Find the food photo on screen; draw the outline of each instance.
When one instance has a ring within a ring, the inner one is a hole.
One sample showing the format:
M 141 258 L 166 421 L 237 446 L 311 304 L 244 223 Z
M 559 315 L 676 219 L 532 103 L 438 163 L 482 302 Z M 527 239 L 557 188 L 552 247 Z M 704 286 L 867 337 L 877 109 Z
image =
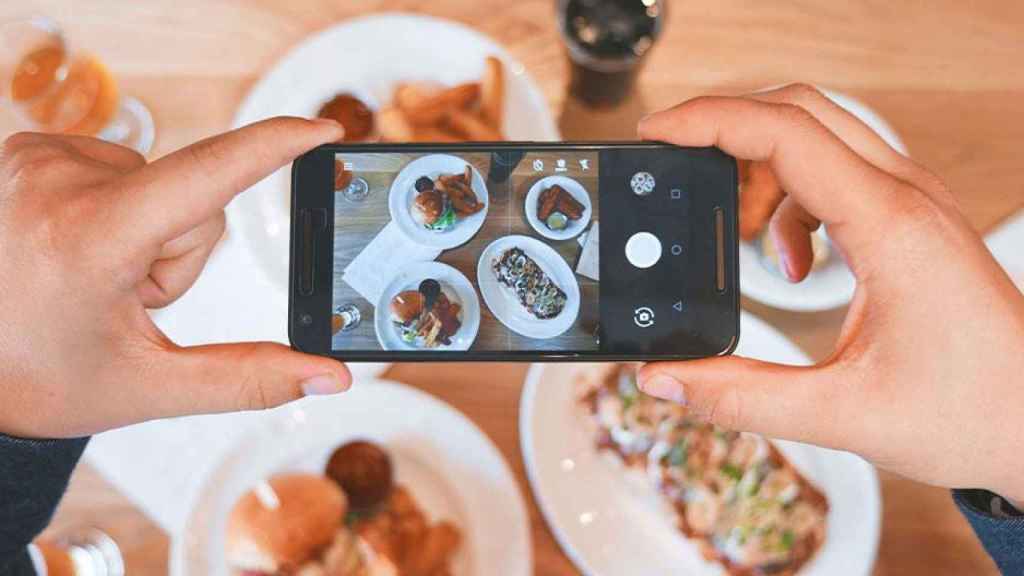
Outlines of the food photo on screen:
M 340 152 L 335 155 L 334 242 L 332 349 L 336 351 L 461 351 L 511 352 L 520 350 L 589 351 L 599 348 L 598 155 L 597 151 L 485 149 L 455 153 L 386 152 Z

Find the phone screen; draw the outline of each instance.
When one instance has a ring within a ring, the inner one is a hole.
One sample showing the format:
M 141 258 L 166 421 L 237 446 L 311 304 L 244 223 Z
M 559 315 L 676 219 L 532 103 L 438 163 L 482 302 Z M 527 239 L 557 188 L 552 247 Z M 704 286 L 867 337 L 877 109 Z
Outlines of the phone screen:
M 419 358 L 435 353 L 466 351 L 490 358 L 531 354 L 594 358 L 651 354 L 706 355 L 723 351 L 736 338 L 736 294 L 725 294 L 715 263 L 714 207 L 732 210 L 735 198 L 734 165 L 723 153 L 694 152 L 658 144 L 645 147 L 561 146 L 522 147 L 466 145 L 448 149 L 433 147 L 336 147 L 330 151 L 333 212 L 324 228 L 330 239 L 330 352 L 336 356 L 412 352 Z

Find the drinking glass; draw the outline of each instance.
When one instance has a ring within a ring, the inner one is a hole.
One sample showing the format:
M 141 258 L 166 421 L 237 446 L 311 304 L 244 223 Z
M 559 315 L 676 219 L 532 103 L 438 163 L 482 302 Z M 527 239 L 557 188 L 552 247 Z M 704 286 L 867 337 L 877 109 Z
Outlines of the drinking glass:
M 148 108 L 136 99 L 122 95 L 110 70 L 95 55 L 74 51 L 55 22 L 42 16 L 0 24 L 0 102 L 14 109 L 31 129 L 51 133 L 89 135 L 132 148 L 145 155 L 150 150 L 154 137 L 154 124 Z
M 71 530 L 53 540 L 41 540 L 34 543 L 30 550 L 35 564 L 40 567 L 37 571 L 48 576 L 124 576 L 125 572 L 123 557 L 119 548 L 111 537 L 97 528 L 86 527 Z
M 592 106 L 608 106 L 620 103 L 631 91 L 644 57 L 660 34 L 665 18 L 667 0 L 558 0 L 559 27 L 571 63 L 572 73 L 570 91 L 575 97 Z

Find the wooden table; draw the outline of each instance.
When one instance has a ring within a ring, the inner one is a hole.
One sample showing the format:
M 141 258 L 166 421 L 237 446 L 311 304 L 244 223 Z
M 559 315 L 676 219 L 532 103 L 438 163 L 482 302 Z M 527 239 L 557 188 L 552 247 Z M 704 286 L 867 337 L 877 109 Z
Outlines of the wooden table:
M 567 138 L 621 138 L 633 136 L 635 121 L 644 113 L 702 93 L 736 93 L 798 79 L 838 89 L 870 104 L 893 124 L 917 160 L 933 169 L 950 184 L 973 226 L 985 232 L 1024 204 L 1019 150 L 1024 138 L 1024 64 L 1024 4 L 1000 0 L 909 2 L 874 0 L 828 3 L 806 0 L 777 3 L 742 0 L 679 0 L 672 2 L 664 35 L 648 59 L 635 96 L 613 111 L 591 111 L 566 98 L 567 68 L 559 45 L 552 0 L 486 1 L 430 0 L 291 0 L 154 0 L 150 2 L 25 0 L 0 4 L 0 19 L 41 13 L 60 19 L 73 41 L 100 55 L 121 79 L 124 90 L 145 100 L 154 111 L 158 131 L 155 156 L 228 127 L 240 99 L 263 72 L 304 36 L 358 13 L 387 10 L 424 12 L 466 23 L 504 44 L 538 82 Z M 884 522 L 876 575 L 996 573 L 943 489 L 927 487 L 883 473 Z M 420 367 L 398 366 L 390 376 L 433 392 L 469 415 L 501 447 L 527 494 L 516 431 L 516 409 L 525 366 L 451 366 L 440 375 Z M 126 549 L 130 574 L 161 574 L 165 566 L 166 537 L 85 465 L 76 474 L 54 524 L 96 523 L 108 529 Z M 778 327 L 815 358 L 823 358 L 838 330 L 844 310 L 815 314 L 782 313 L 748 302 L 746 308 Z M 537 574 L 573 574 L 573 569 L 554 541 L 530 500 Z M 12 130 L 12 118 L 0 115 L 0 134 Z
M 482 280 L 478 273 L 478 264 L 488 246 L 498 239 L 514 235 L 534 238 L 553 249 L 547 267 L 560 258 L 570 271 L 575 269 L 583 248 L 575 238 L 556 240 L 546 238 L 529 224 L 526 214 L 526 198 L 531 188 L 546 175 L 562 176 L 576 180 L 592 197 L 591 222 L 597 222 L 600 215 L 597 202 L 598 158 L 594 152 L 568 154 L 545 151 L 524 154 L 510 171 L 492 170 L 492 155 L 488 153 L 465 153 L 459 155 L 479 174 L 488 195 L 486 216 L 479 230 L 467 242 L 440 251 L 436 261 L 452 266 L 470 282 L 480 309 L 479 329 L 470 349 L 476 351 L 555 349 L 573 351 L 597 349 L 598 299 L 598 282 L 583 275 L 570 273 L 579 288 L 580 306 L 576 319 L 565 332 L 553 338 L 541 339 L 513 332 L 505 326 L 485 299 L 481 284 L 488 282 L 491 294 L 506 292 L 489 272 Z M 367 299 L 365 294 L 355 289 L 346 274 L 382 277 L 397 275 L 407 267 L 389 258 L 363 260 L 351 267 L 356 259 L 392 221 L 389 206 L 391 195 L 404 193 L 393 188 L 403 168 L 425 155 L 422 153 L 349 155 L 344 158 L 354 176 L 366 180 L 370 193 L 365 199 L 353 203 L 341 193 L 335 194 L 334 272 L 333 308 L 353 303 L 359 310 L 362 321 L 352 329 L 334 334 L 331 345 L 337 350 L 381 350 L 374 325 L 378 302 Z M 505 316 L 529 317 L 513 299 L 501 296 L 491 304 L 503 307 Z M 415 276 L 393 290 L 415 290 L 423 277 Z M 471 221 L 460 221 L 448 232 L 430 234 L 444 235 L 458 233 L 461 227 L 473 225 Z M 408 191 L 408 199 L 398 202 L 403 206 L 411 203 L 414 192 Z M 413 186 L 403 175 L 397 187 Z M 535 258 L 543 256 L 529 248 L 528 252 Z M 449 284 L 443 287 L 450 295 L 455 295 Z M 534 169 L 534 161 L 547 168 Z M 570 286 L 559 286 L 568 292 Z

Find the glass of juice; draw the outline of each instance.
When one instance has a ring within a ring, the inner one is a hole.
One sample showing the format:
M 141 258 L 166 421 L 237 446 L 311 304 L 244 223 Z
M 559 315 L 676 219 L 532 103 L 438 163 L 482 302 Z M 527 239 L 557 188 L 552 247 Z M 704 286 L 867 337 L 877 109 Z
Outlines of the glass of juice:
M 570 90 L 575 97 L 592 106 L 610 106 L 620 103 L 631 91 L 644 58 L 660 34 L 666 14 L 666 0 L 558 0 L 559 26 L 572 67 Z
M 154 124 L 149 110 L 139 100 L 121 95 L 116 81 L 102 61 L 90 54 L 73 51 L 58 26 L 49 19 L 39 17 L 0 24 L 0 102 L 13 108 L 33 130 L 54 133 L 88 135 L 126 146 L 146 155 L 154 140 Z

